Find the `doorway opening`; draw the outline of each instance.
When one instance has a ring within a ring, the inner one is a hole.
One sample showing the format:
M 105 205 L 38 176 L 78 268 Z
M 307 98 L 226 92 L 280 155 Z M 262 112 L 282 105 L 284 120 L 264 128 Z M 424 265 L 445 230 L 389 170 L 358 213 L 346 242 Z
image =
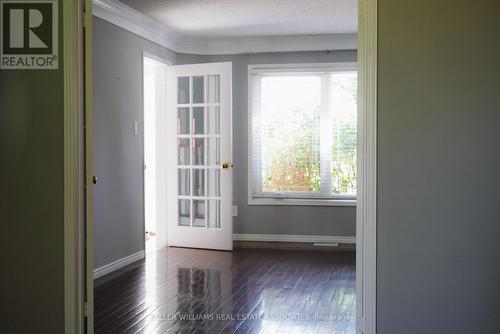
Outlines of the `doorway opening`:
M 166 91 L 166 74 L 167 64 L 156 59 L 151 56 L 143 55 L 143 82 L 144 138 L 143 142 L 144 148 L 144 229 L 145 251 L 145 255 L 154 255 L 157 249 L 166 246 L 166 240 L 165 211 L 162 204 L 165 198 L 165 185 L 162 171 L 165 161 L 165 152 L 164 154 L 165 143 L 161 129 L 163 123 L 166 106 L 165 89 Z
M 215 242 L 216 238 L 207 238 L 208 234 L 192 235 L 192 231 L 200 231 L 205 227 L 209 227 L 210 217 L 220 217 L 216 214 L 211 216 L 211 201 L 217 201 L 219 196 L 210 197 L 210 174 L 217 174 L 216 166 L 224 173 L 230 172 L 233 161 L 217 155 L 218 150 L 210 150 L 210 141 L 217 143 L 219 133 L 211 133 L 211 110 L 217 110 L 219 102 L 199 100 L 195 91 L 203 92 L 203 98 L 209 99 L 209 80 L 215 73 L 192 68 L 192 66 L 215 61 L 226 62 L 229 56 L 219 57 L 197 57 L 194 65 L 190 55 L 178 53 L 176 62 L 185 73 L 177 73 L 176 81 L 171 82 L 166 79 L 166 66 L 153 57 L 143 56 L 144 76 L 144 127 L 143 139 L 144 153 L 144 230 L 134 230 L 136 236 L 144 232 L 146 254 L 155 254 L 156 249 L 167 244 L 166 240 L 176 235 L 169 232 L 167 237 L 166 226 L 159 225 L 160 220 L 175 222 L 175 228 L 184 233 L 173 239 L 179 240 L 186 236 L 183 246 L 193 248 L 208 248 L 199 244 L 186 245 L 188 241 L 209 239 Z M 348 269 L 338 271 L 330 276 L 343 282 L 349 281 L 346 291 L 351 291 L 347 298 L 342 297 L 334 300 L 350 302 L 350 306 L 340 304 L 331 315 L 339 316 L 338 310 L 349 310 L 348 317 L 357 316 L 356 322 L 350 317 L 350 323 L 345 326 L 352 333 L 355 325 L 370 332 L 374 329 L 375 281 L 375 230 L 374 198 L 375 190 L 374 176 L 375 170 L 374 158 L 376 133 L 375 120 L 375 74 L 376 64 L 373 50 L 376 49 L 374 34 L 376 26 L 373 21 L 376 6 L 361 3 L 364 14 L 369 8 L 368 23 L 361 19 L 359 33 L 360 47 L 358 51 L 360 84 L 359 95 L 358 149 L 357 164 L 359 178 L 358 182 L 357 222 L 356 234 L 357 246 L 356 262 L 357 270 L 350 273 Z M 197 315 L 196 311 L 203 307 L 202 312 L 207 310 L 211 312 L 203 315 L 212 315 L 224 310 L 227 300 L 232 300 L 234 296 L 229 296 L 222 290 L 217 290 L 218 286 L 229 287 L 227 280 L 221 285 L 221 278 L 230 277 L 230 283 L 252 282 L 258 282 L 250 289 L 261 289 L 265 292 L 276 292 L 276 287 L 269 280 L 266 286 L 258 285 L 268 276 L 280 276 L 273 273 L 287 275 L 291 282 L 313 281 L 309 278 L 305 279 L 289 275 L 290 270 L 285 270 L 289 264 L 296 266 L 297 271 L 291 267 L 293 272 L 299 272 L 305 267 L 308 271 L 311 266 L 318 265 L 317 272 L 313 277 L 319 277 L 331 263 L 329 259 L 322 263 L 313 256 L 304 253 L 288 254 L 278 261 L 268 263 L 260 262 L 262 258 L 271 258 L 270 254 L 274 254 L 274 250 L 261 254 L 254 247 L 252 251 L 243 250 L 233 254 L 225 252 L 172 248 L 162 253 L 171 253 L 171 260 L 164 260 L 165 267 L 152 270 L 148 267 L 140 267 L 154 276 L 161 270 L 167 276 L 159 277 L 158 284 L 170 282 L 169 287 L 180 287 L 177 291 L 169 291 L 169 293 L 178 293 L 180 297 L 176 299 L 185 301 L 184 296 L 189 296 L 202 304 L 187 303 L 183 311 L 183 315 L 190 316 Z M 242 243 L 248 242 L 265 243 L 265 248 L 278 243 L 280 247 L 288 243 L 308 243 L 315 247 L 335 247 L 347 239 L 337 238 L 334 243 L 332 238 L 321 238 L 324 234 L 308 235 L 300 230 L 300 235 L 283 229 L 294 224 L 279 224 L 284 221 L 301 218 L 313 224 L 316 219 L 309 219 L 310 215 L 301 213 L 297 208 L 277 208 L 291 201 L 298 207 L 297 198 L 277 198 L 274 204 L 260 203 L 244 203 L 240 206 L 238 222 L 244 221 L 247 216 L 252 223 L 261 223 L 265 217 L 272 217 L 275 224 L 266 224 L 273 227 L 271 231 L 262 230 L 257 233 L 239 228 L 232 236 L 234 241 Z M 247 72 L 247 65 L 255 65 L 255 59 L 262 65 L 273 63 L 267 58 L 262 59 L 256 51 L 256 55 L 245 55 L 250 61 L 237 69 L 236 81 L 242 87 L 230 85 L 236 92 L 229 95 L 239 97 L 236 104 L 238 108 L 235 113 L 236 120 L 233 124 L 244 124 L 236 128 L 237 144 L 246 144 L 240 137 L 245 135 L 246 115 L 241 111 L 245 109 L 245 98 L 240 98 L 245 94 L 247 79 L 239 74 Z M 190 322 L 170 323 L 169 312 L 161 310 L 141 319 L 137 324 L 142 325 L 150 319 L 157 319 L 147 326 L 183 326 L 182 329 L 193 329 Z M 284 290 L 274 296 L 278 301 L 271 303 L 279 309 L 279 304 L 288 292 L 306 291 L 309 286 L 281 286 Z M 239 160 L 235 160 L 236 170 L 245 171 L 236 175 L 239 183 L 244 182 L 249 168 L 244 170 L 245 154 L 238 154 Z M 156 284 L 149 284 L 147 290 L 154 295 L 139 295 L 147 301 L 156 301 L 154 293 L 158 292 Z M 108 318 L 113 316 L 104 311 L 96 316 L 100 321 L 96 328 L 103 324 L 112 325 Z M 165 133 L 157 130 L 173 127 L 174 140 L 171 147 Z M 176 86 L 176 94 L 161 100 L 166 94 L 166 86 L 173 87 L 172 83 Z M 283 64 L 300 61 L 291 54 L 278 61 Z M 165 113 L 166 108 L 160 106 L 168 103 L 174 104 L 174 113 Z M 175 178 L 168 180 L 170 165 L 176 167 Z M 248 266 L 240 267 L 243 262 L 236 257 L 241 254 L 243 259 L 256 259 L 250 261 Z M 269 328 L 276 326 L 275 322 L 267 321 L 257 324 Z M 185 133 L 179 131 L 184 115 L 187 119 Z M 121 318 L 121 326 L 128 326 L 129 322 L 139 320 Z M 210 152 L 215 153 L 217 163 L 210 164 Z M 131 309 L 120 316 L 126 317 L 130 314 L 142 315 Z M 183 100 L 179 94 L 180 89 L 188 92 L 185 96 L 190 100 Z M 98 300 L 96 310 L 103 310 L 105 304 Z M 294 262 L 294 258 L 308 258 L 304 263 Z M 189 164 L 179 164 L 179 158 L 186 158 Z M 189 221 L 189 231 L 182 225 L 182 221 Z M 246 200 L 245 193 L 238 193 L 237 198 Z M 148 305 L 147 309 L 141 311 L 155 310 L 156 305 Z M 229 217 L 238 215 L 238 210 L 231 210 Z M 189 194 L 178 193 L 182 185 Z M 232 65 L 241 63 L 238 55 L 233 57 L 237 60 Z M 172 196 L 167 196 L 167 189 L 176 193 Z M 130 122 L 123 128 L 131 132 Z M 215 206 L 213 212 L 225 211 Z M 221 255 L 221 261 L 216 260 L 214 254 Z M 174 122 L 168 122 L 169 115 L 175 118 Z M 269 275 L 262 274 L 261 270 L 269 270 Z M 238 264 L 239 267 L 227 267 L 228 264 Z M 109 289 L 105 286 L 100 290 L 108 293 Z M 260 295 L 255 294 L 256 299 L 251 301 L 260 301 Z M 174 163 L 167 164 L 167 155 Z M 318 180 L 328 174 L 321 174 L 321 167 Z M 172 278 L 178 279 L 177 284 L 172 284 Z M 329 297 L 328 293 L 318 292 L 316 293 Z M 168 310 L 172 305 L 160 305 Z M 253 315 L 254 308 L 248 310 L 248 314 Z M 318 54 L 319 59 L 323 60 L 326 56 Z M 334 260 L 342 264 L 344 258 Z M 231 276 L 235 271 L 242 276 Z M 262 213 L 256 213 L 257 204 Z M 275 214 L 279 210 L 287 212 L 282 214 Z M 220 323 L 209 328 L 219 328 Z M 144 305 L 140 299 L 136 305 Z M 169 240 L 168 245 L 177 246 Z M 141 272 L 137 270 L 138 277 L 142 277 Z M 175 219 L 169 219 L 170 214 L 174 215 Z M 216 173 L 210 173 L 210 168 L 214 169 Z M 328 209 L 317 208 L 318 212 Z M 201 133 L 195 130 L 205 128 Z M 246 285 L 239 288 L 248 290 Z M 320 189 L 324 188 L 324 183 L 320 184 Z M 245 326 L 255 325 L 247 322 Z M 300 212 L 295 215 L 288 212 Z M 127 286 L 123 291 L 130 291 Z M 220 189 L 225 188 L 221 182 Z M 149 66 L 153 70 L 149 74 Z M 122 291 L 114 291 L 119 295 Z M 270 199 L 263 196 L 262 200 Z M 165 205 L 172 202 L 173 206 Z M 331 55 L 329 49 L 326 54 Z M 319 151 L 321 161 L 321 147 Z M 343 268 L 341 265 L 334 268 Z M 338 283 L 333 282 L 331 287 Z M 287 98 L 294 97 L 289 94 Z M 284 192 L 280 190 L 277 195 Z M 152 115 L 148 110 L 153 110 Z M 200 289 L 205 287 L 209 290 Z M 163 90 L 161 94 L 156 93 Z

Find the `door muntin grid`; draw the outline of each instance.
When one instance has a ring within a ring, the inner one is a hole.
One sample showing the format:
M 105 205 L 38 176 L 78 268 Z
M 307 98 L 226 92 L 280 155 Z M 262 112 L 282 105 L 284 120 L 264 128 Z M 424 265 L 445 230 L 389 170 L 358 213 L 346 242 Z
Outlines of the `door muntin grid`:
M 221 153 L 221 113 L 223 107 L 220 102 L 220 75 L 204 75 L 182 76 L 177 77 L 177 164 L 178 186 L 178 226 L 184 227 L 217 229 L 221 228 Z

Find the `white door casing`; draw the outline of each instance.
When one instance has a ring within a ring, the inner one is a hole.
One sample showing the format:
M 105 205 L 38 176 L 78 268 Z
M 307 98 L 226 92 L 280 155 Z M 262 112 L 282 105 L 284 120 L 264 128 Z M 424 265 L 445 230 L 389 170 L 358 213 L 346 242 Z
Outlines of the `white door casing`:
M 165 118 L 166 116 L 166 89 L 167 69 L 170 64 L 168 60 L 157 57 L 146 52 L 143 52 L 143 72 L 144 76 L 143 91 L 144 128 L 143 132 L 144 148 L 144 209 L 145 227 L 146 231 L 152 231 L 156 232 L 156 247 L 160 248 L 166 246 L 167 242 L 166 209 L 166 139 L 164 130 L 166 122 Z
M 167 208 L 168 246 L 174 246 L 226 250 L 232 250 L 232 217 L 231 213 L 232 201 L 232 62 L 169 66 L 167 77 L 167 127 L 166 131 L 167 143 Z

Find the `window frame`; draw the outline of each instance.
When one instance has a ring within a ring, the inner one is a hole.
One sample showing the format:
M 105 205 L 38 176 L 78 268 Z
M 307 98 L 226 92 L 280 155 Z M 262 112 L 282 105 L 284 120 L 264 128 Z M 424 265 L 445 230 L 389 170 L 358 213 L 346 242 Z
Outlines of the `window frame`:
M 248 65 L 247 79 L 248 83 L 248 149 L 247 153 L 248 163 L 248 205 L 287 205 L 310 206 L 356 206 L 356 199 L 357 195 L 353 196 L 349 195 L 338 195 L 326 196 L 321 193 L 308 194 L 306 197 L 303 193 L 265 193 L 258 195 L 254 193 L 254 161 L 252 157 L 254 148 L 253 127 L 253 78 L 254 74 L 307 73 L 335 72 L 358 71 L 357 62 L 335 62 L 333 63 L 305 63 L 283 64 L 260 64 Z

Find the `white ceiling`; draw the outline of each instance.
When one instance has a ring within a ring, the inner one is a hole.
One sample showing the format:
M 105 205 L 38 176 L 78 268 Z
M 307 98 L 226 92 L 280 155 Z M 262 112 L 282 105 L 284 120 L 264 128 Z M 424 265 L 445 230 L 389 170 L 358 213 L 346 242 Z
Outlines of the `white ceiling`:
M 121 2 L 146 15 L 181 34 L 199 37 L 243 37 L 299 35 L 349 34 L 357 32 L 357 0 L 120 0 Z

